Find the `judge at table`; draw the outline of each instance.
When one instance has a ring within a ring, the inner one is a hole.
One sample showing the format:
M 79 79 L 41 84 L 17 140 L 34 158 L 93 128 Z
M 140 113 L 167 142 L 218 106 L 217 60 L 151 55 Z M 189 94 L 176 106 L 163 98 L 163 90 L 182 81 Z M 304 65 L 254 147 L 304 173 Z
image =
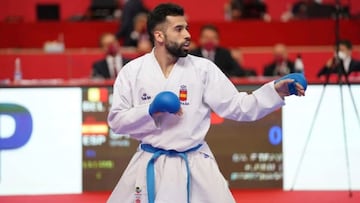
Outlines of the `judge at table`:
M 114 79 L 116 78 L 118 73 L 121 69 L 129 60 L 130 59 L 123 58 L 119 51 L 120 46 L 119 43 L 114 35 L 110 33 L 104 33 L 100 38 L 100 45 L 103 50 L 104 50 L 105 56 L 104 58 L 93 63 L 91 77 L 94 78 L 110 79 Z

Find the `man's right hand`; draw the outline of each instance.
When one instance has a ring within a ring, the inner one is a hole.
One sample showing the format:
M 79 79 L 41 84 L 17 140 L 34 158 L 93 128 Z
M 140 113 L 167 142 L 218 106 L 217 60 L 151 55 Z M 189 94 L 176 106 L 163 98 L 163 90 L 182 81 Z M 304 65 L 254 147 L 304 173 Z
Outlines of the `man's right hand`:
M 180 101 L 177 95 L 176 96 L 173 92 L 167 91 L 163 91 L 165 92 L 162 92 L 157 95 L 156 96 L 153 101 L 150 105 L 149 110 L 149 114 L 152 116 L 159 113 L 166 112 L 179 115 L 182 115 L 182 111 L 180 107 Z

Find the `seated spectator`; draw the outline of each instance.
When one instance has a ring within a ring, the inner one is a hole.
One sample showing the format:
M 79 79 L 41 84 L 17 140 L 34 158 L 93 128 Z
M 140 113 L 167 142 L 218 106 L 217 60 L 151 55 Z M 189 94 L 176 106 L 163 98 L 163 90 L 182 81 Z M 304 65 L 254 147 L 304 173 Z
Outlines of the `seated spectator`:
M 112 0 L 91 0 L 91 2 L 86 15 L 86 19 L 84 20 L 114 20 L 116 17 L 118 12 L 121 12 L 120 8 L 120 4 L 119 6 L 118 1 Z
M 105 79 L 116 78 L 118 73 L 121 69 L 129 60 L 122 57 L 119 51 L 120 46 L 114 34 L 108 33 L 104 33 L 100 38 L 100 45 L 105 54 L 105 58 L 100 60 L 93 63 L 92 72 L 92 78 L 101 78 Z
M 242 70 L 243 68 L 246 77 L 257 76 L 257 71 L 256 73 L 255 68 L 246 67 L 243 65 L 245 60 L 244 61 L 244 57 L 241 48 L 233 48 L 230 50 L 232 58 L 238 63 L 241 68 Z
M 118 32 L 116 33 L 116 37 L 119 39 L 123 39 L 130 35 L 131 33 L 134 29 L 134 18 L 140 13 L 148 13 L 148 10 L 143 3 L 143 0 L 127 0 L 123 7 L 122 17 L 121 18 Z
M 317 75 L 319 77 L 330 74 L 338 74 L 340 70 L 342 74 L 349 75 L 353 72 L 359 72 L 360 70 L 360 61 L 358 60 L 352 59 L 352 43 L 348 40 L 340 40 L 338 44 L 338 50 L 339 50 L 338 54 L 334 53 L 335 56 L 329 59 L 323 68 L 321 68 Z M 338 60 L 335 59 L 338 57 Z
M 297 2 L 290 8 L 290 10 L 284 13 L 281 18 L 284 21 L 288 21 L 294 19 L 304 19 L 325 18 L 332 18 L 336 16 L 336 6 L 333 4 L 322 4 L 315 0 L 301 0 Z M 340 7 L 339 13 L 339 17 L 346 18 L 348 18 L 350 14 L 349 13 L 349 8 L 347 7 Z
M 287 49 L 285 45 L 283 44 L 276 44 L 274 47 L 274 57 L 273 62 L 272 62 L 264 67 L 264 70 L 263 75 L 266 76 L 283 76 L 290 73 L 294 73 L 295 71 L 294 62 L 288 59 Z
M 225 4 L 225 18 L 228 20 L 250 19 L 261 19 L 265 21 L 271 21 L 271 17 L 267 13 L 267 7 L 265 3 L 261 0 L 228 0 L 230 1 Z
M 139 52 L 146 53 L 152 50 L 152 44 L 150 41 L 148 33 L 146 29 L 147 27 L 147 14 L 145 13 L 140 13 L 135 17 L 134 21 L 133 30 L 128 36 L 125 36 L 123 46 L 130 47 L 134 47 Z
M 199 47 L 189 52 L 194 55 L 206 58 L 212 61 L 221 69 L 223 73 L 229 77 L 233 77 L 234 76 L 238 77 L 243 76 L 247 76 L 247 71 L 240 67 L 238 63 L 233 59 L 229 50 L 225 48 L 219 46 L 219 34 L 218 30 L 215 26 L 211 25 L 206 25 L 201 28 L 199 42 Z

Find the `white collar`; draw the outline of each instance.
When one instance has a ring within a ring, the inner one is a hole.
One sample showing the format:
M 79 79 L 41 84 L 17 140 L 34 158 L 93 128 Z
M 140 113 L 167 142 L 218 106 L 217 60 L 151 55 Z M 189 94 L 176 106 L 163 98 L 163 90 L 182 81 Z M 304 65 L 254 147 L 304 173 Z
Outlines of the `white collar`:
M 351 58 L 352 57 L 345 57 L 347 58 L 343 59 L 343 64 L 345 72 L 348 73 L 350 68 Z
M 115 57 L 110 55 L 107 55 L 106 57 L 106 61 L 108 65 L 109 72 L 112 77 L 115 76 L 114 69 L 114 59 L 115 61 L 116 67 L 115 67 L 117 71 L 117 73 L 120 71 L 123 65 L 123 61 L 121 55 L 116 55 Z

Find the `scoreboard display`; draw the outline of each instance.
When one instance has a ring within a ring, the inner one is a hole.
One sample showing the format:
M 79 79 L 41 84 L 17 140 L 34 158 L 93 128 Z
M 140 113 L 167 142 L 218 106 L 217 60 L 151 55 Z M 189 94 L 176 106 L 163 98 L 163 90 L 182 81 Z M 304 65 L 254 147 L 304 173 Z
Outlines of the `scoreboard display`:
M 111 131 L 107 123 L 107 116 L 111 105 L 112 97 L 112 88 L 108 87 L 91 87 L 83 89 L 82 98 L 83 98 L 82 105 L 83 122 L 82 126 L 83 162 L 83 191 L 91 191 L 112 190 L 126 167 L 132 156 L 135 152 L 139 144 L 137 140 L 130 139 L 129 135 L 123 134 L 116 134 Z
M 220 118 L 216 114 L 212 113 L 212 124 L 206 140 L 213 152 L 221 170 L 224 176 L 227 180 L 231 188 L 282 188 L 282 141 L 281 110 L 279 110 L 256 122 L 245 122 L 241 123 Z M 84 191 L 112 190 L 115 186 L 123 172 L 139 145 L 138 141 L 130 139 L 129 135 L 123 134 L 116 134 L 109 129 L 107 123 L 107 116 L 111 105 L 112 97 L 112 87 L 90 87 L 88 88 L 83 88 L 82 99 L 83 97 L 82 105 L 83 123 L 82 128 L 83 158 L 83 187 Z
M 128 134 L 117 134 L 111 131 L 107 122 L 108 113 L 112 104 L 112 86 L 84 86 L 82 87 L 18 87 L 0 88 L 0 195 L 45 194 L 70 194 L 88 191 L 112 191 L 139 145 L 139 141 L 130 138 Z M 360 85 L 351 85 L 351 93 L 346 85 L 341 93 L 338 85 L 328 85 L 317 115 L 314 114 L 323 90 L 323 85 L 309 85 L 305 97 L 290 96 L 286 98 L 284 107 L 255 122 L 239 122 L 223 119 L 212 112 L 211 117 L 211 127 L 205 139 L 214 154 L 220 169 L 231 189 L 274 188 L 289 190 L 347 190 L 350 185 L 353 190 L 360 190 L 360 124 L 357 112 L 360 108 Z M 257 87 L 248 85 L 239 87 L 251 91 Z M 308 131 L 313 124 L 313 132 Z
M 282 142 L 281 119 L 281 109 L 258 121 L 254 122 L 238 122 L 224 119 L 222 123 L 212 125 L 206 139 L 212 150 L 218 163 L 219 167 L 229 184 L 230 188 L 282 188 L 282 184 L 283 180 L 282 175 Z

